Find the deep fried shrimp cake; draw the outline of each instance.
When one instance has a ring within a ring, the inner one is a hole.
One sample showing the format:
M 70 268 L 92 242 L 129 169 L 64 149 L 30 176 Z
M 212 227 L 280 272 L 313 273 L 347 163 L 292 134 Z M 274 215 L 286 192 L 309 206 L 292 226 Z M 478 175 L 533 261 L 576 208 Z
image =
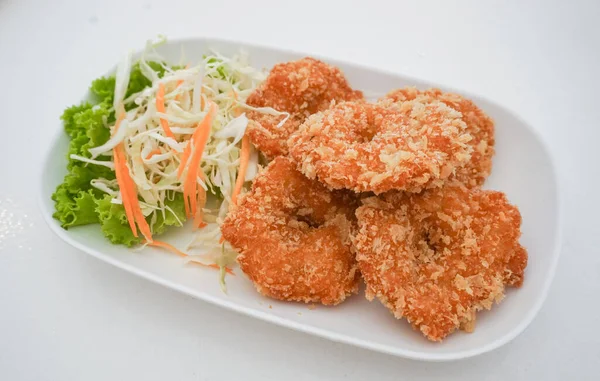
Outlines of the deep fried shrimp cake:
M 468 143 L 471 138 L 466 131 L 466 124 L 462 121 L 460 113 L 441 102 L 422 102 L 416 100 L 400 104 L 396 107 L 390 108 L 372 104 L 353 102 L 340 103 L 325 111 L 312 115 L 289 140 L 290 152 L 302 173 L 312 179 L 317 179 L 335 189 L 347 188 L 359 192 L 371 191 L 377 194 L 395 189 L 413 192 L 418 192 L 425 188 L 439 187 L 455 170 L 469 161 L 472 149 Z
M 357 292 L 359 275 L 350 239 L 350 232 L 355 226 L 355 200 L 345 192 L 331 192 L 318 182 L 308 179 L 298 172 L 288 157 L 278 157 L 272 161 L 264 171 L 255 178 L 251 191 L 242 197 L 235 209 L 230 212 L 221 228 L 223 235 L 240 254 L 238 260 L 242 270 L 247 274 L 261 294 L 281 300 L 309 302 L 320 302 L 327 305 L 339 304 L 349 295 Z
M 457 168 L 456 172 L 452 177 L 470 187 L 482 185 L 491 172 L 492 166 L 492 158 L 495 152 L 494 147 L 495 142 L 494 133 L 494 124 L 493 120 L 471 101 L 455 93 L 445 93 L 438 89 L 432 89 L 421 91 L 413 87 L 408 87 L 402 89 L 394 90 L 379 100 L 380 104 L 400 103 L 418 98 L 424 102 L 440 101 L 444 103 L 448 106 L 462 113 L 462 118 L 467 126 L 467 132 L 472 136 L 472 140 L 468 143 L 473 147 L 473 152 L 470 160 L 466 165 L 461 168 Z
M 364 99 L 361 91 L 352 90 L 340 69 L 313 58 L 308 57 L 300 60 L 275 65 L 262 85 L 249 96 L 246 103 L 254 107 L 270 107 L 278 111 L 290 113 L 290 117 L 282 126 L 278 127 L 283 117 L 250 110 L 246 114 L 251 121 L 246 132 L 253 143 L 266 155 L 271 158 L 288 154 L 287 139 L 301 124 L 310 115 L 328 108 L 333 101 L 360 100 Z
M 356 249 L 359 268 L 367 285 L 366 296 L 370 301 L 376 296 L 398 318 L 404 317 L 430 340 L 439 341 L 459 327 L 469 332 L 474 329 L 476 311 L 489 308 L 504 297 L 504 285 L 520 285 L 527 262 L 527 253 L 519 243 L 521 219 L 518 209 L 509 204 L 504 194 L 499 192 L 469 189 L 461 185 L 428 190 L 420 194 L 394 192 L 364 200 L 364 205 L 357 209 L 359 229 L 353 239 Z

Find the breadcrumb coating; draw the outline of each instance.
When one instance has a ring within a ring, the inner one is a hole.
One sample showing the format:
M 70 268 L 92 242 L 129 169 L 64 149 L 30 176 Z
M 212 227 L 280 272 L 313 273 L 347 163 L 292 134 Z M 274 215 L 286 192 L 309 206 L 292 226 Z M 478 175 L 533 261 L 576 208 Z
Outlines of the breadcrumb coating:
M 277 157 L 255 179 L 251 191 L 243 196 L 226 218 L 221 228 L 223 236 L 239 252 L 238 261 L 242 270 L 247 274 L 261 294 L 280 300 L 322 303 L 328 305 L 340 304 L 348 296 L 357 292 L 359 275 L 349 235 L 355 227 L 354 212 L 357 202 L 348 192 L 332 192 L 318 182 L 308 179 L 298 172 L 288 157 Z
M 381 105 L 355 102 L 340 103 L 325 111 L 312 115 L 288 141 L 291 156 L 296 162 L 300 171 L 310 178 L 319 180 L 335 190 L 344 188 L 360 192 L 372 191 L 377 194 L 392 190 L 419 192 L 423 189 L 442 186 L 449 176 L 470 160 L 473 149 L 469 143 L 471 139 L 460 113 L 441 102 L 423 102 L 416 99 L 402 103 L 394 107 L 385 107 Z
M 412 86 L 392 91 L 378 101 L 383 105 L 400 105 L 404 102 L 418 99 L 424 102 L 441 102 L 461 113 L 463 121 L 467 124 L 467 131 L 473 139 L 469 142 L 473 149 L 470 161 L 461 168 L 457 168 L 456 173 L 451 177 L 470 187 L 481 186 L 490 175 L 492 167 L 492 158 L 495 152 L 494 125 L 493 120 L 471 101 L 455 93 L 446 93 L 434 88 L 423 91 L 418 90 Z
M 281 127 L 277 126 L 284 117 L 269 115 L 255 111 L 248 111 L 247 115 L 250 120 L 247 133 L 251 140 L 267 157 L 272 158 L 288 154 L 287 139 L 304 121 L 307 117 L 317 112 L 327 109 L 334 102 L 363 99 L 363 93 L 352 89 L 340 69 L 310 57 L 306 57 L 297 61 L 278 64 L 274 66 L 268 77 L 259 88 L 248 97 L 247 104 L 254 107 L 271 107 L 278 111 L 290 113 L 290 117 Z
M 476 312 L 482 309 L 489 309 L 503 298 L 505 285 L 519 286 L 522 282 L 524 270 L 527 264 L 527 252 L 519 243 L 521 219 L 518 209 L 509 204 L 504 194 L 500 192 L 469 189 L 460 184 L 425 191 L 421 194 L 393 192 L 363 200 L 363 205 L 357 209 L 359 231 L 353 238 L 360 270 L 367 285 L 366 296 L 370 300 L 376 297 L 399 319 L 404 317 L 430 340 L 439 341 L 458 328 L 468 331 L 474 330 Z

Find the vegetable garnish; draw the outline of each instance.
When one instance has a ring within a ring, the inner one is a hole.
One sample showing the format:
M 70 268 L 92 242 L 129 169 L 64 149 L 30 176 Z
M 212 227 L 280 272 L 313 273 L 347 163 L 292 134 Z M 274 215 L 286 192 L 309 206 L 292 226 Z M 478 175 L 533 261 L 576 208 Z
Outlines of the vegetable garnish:
M 185 258 L 187 258 L 189 263 L 193 263 L 201 266 L 218 270 L 222 268 L 215 263 L 210 264 L 202 263 L 199 259 L 192 257 L 184 252 L 178 249 L 172 245 L 168 243 L 161 241 L 154 240 L 153 242 L 145 241 L 141 243 L 144 245 L 162 248 L 170 252 Z M 226 272 L 231 275 L 235 275 L 232 269 L 228 268 L 224 268 Z
M 158 155 L 162 153 L 161 149 L 157 148 L 158 149 L 155 149 L 148 154 L 145 159 L 147 160 L 151 159 L 154 155 Z
M 159 83 L 158 91 L 156 95 L 156 110 L 161 113 L 165 114 L 165 105 L 164 101 L 165 89 L 164 83 Z M 168 121 L 164 118 L 160 118 L 160 122 L 162 126 L 164 132 L 166 136 L 175 139 L 175 136 L 171 130 Z
M 123 161 L 122 154 L 122 147 L 123 146 L 119 145 L 113 149 L 113 159 L 115 163 L 115 171 L 118 185 L 120 190 L 122 203 L 125 210 L 127 220 L 129 224 L 131 230 L 134 236 L 138 237 L 133 210 L 132 204 L 130 200 L 130 192 L 128 192 L 128 184 L 126 183 L 125 176 L 121 162 Z
M 242 144 L 240 156 L 240 165 L 234 189 L 231 197 L 232 201 L 231 204 L 234 205 L 236 204 L 237 198 L 241 191 L 245 180 L 246 172 L 248 167 L 250 156 L 250 142 L 248 136 L 244 136 L 242 139 Z
M 178 88 L 185 82 L 181 79 L 177 81 L 176 88 Z M 179 93 L 175 96 L 175 100 L 178 101 L 179 101 L 181 97 L 181 93 Z M 185 69 L 189 69 L 189 65 L 188 63 L 185 67 Z
M 198 172 L 200 167 L 200 163 L 205 147 L 210 135 L 212 120 L 217 108 L 215 104 L 211 102 L 209 111 L 202 121 L 197 127 L 188 145 L 192 147 L 191 150 L 193 153 L 189 155 L 190 161 L 188 170 L 184 185 L 184 200 L 186 207 L 187 217 L 196 216 L 197 212 L 198 189 Z M 199 226 L 195 223 L 197 227 Z
M 245 103 L 247 96 L 265 79 L 265 73 L 251 67 L 245 54 L 226 57 L 214 51 L 205 55 L 199 63 L 181 67 L 171 66 L 155 51 L 160 42 L 148 44 L 139 61 L 135 62 L 129 52 L 119 65 L 114 76 L 99 78 L 92 83 L 90 102 L 68 108 L 61 117 L 70 139 L 68 174 L 52 196 L 56 207 L 55 217 L 64 228 L 99 222 L 102 231 L 112 243 L 131 246 L 145 242 L 157 246 L 153 237 L 164 232 L 168 226 L 182 226 L 187 219 L 207 233 L 198 235 L 192 246 L 200 248 L 225 250 L 227 258 L 234 258 L 232 250 L 219 244 L 220 234 L 218 227 L 229 210 L 229 205 L 237 200 L 245 183 L 252 181 L 259 168 L 258 152 L 244 136 L 248 121 L 243 111 L 252 108 Z M 265 107 L 259 111 L 271 114 L 279 112 Z M 216 226 L 209 229 L 207 222 Z M 215 259 L 224 257 L 221 252 Z

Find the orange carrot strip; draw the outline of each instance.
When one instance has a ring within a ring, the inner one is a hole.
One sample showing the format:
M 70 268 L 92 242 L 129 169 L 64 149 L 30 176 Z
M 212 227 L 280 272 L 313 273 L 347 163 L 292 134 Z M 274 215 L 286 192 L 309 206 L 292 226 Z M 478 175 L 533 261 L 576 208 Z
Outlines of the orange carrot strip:
M 154 155 L 161 154 L 162 151 L 158 148 L 153 150 L 146 156 L 145 160 L 146 159 L 147 160 L 154 156 Z
M 196 211 L 195 205 L 196 193 L 196 187 L 197 185 L 193 175 L 191 176 L 188 175 L 185 180 L 184 185 L 184 203 L 187 203 L 186 212 L 188 213 L 185 217 L 189 218 L 195 215 Z
M 220 270 L 220 266 L 216 264 L 205 264 L 194 259 L 190 260 L 191 264 L 192 263 L 200 264 L 199 265 L 208 267 L 213 268 L 217 270 Z M 231 268 L 227 267 L 225 267 L 225 271 L 229 274 L 235 276 L 235 274 Z
M 139 202 L 136 195 L 134 203 L 135 207 L 134 208 L 134 213 L 138 227 L 140 231 L 147 241 L 152 242 L 153 240 L 151 230 L 143 214 L 139 205 Z
M 122 180 L 119 186 L 122 194 L 126 194 L 127 202 L 125 206 L 127 216 L 127 208 L 130 208 L 131 214 L 131 220 L 128 218 L 131 228 L 132 222 L 130 221 L 135 221 L 140 231 L 148 241 L 152 242 L 152 237 L 150 228 L 142 213 L 137 195 L 136 186 L 131 177 L 126 163 L 124 149 L 121 143 L 115 152 L 117 153 L 120 173 Z M 134 225 L 133 230 L 134 234 L 137 238 L 137 230 Z
M 181 176 L 189 159 L 189 157 L 191 153 L 191 148 L 193 144 L 193 140 L 191 139 L 190 139 L 184 150 L 179 167 L 178 166 L 177 179 L 181 178 Z
M 217 106 L 211 102 L 210 109 L 208 113 L 202 121 L 197 127 L 192 137 L 194 144 L 194 150 L 190 165 L 184 185 L 184 202 L 186 198 L 189 203 L 189 209 L 190 215 L 187 217 L 195 216 L 197 211 L 197 177 L 203 152 L 210 135 L 210 131 L 213 117 Z
M 153 242 L 149 242 L 145 241 L 142 243 L 151 246 L 163 248 L 169 251 L 182 257 L 188 257 L 188 254 L 185 253 L 168 243 L 162 241 L 154 240 Z
M 119 111 L 118 110 L 119 114 L 118 117 L 116 121 L 114 130 L 112 135 L 116 134 L 123 120 L 125 119 L 126 115 L 124 108 L 121 107 Z
M 165 87 L 163 83 L 160 83 L 158 91 L 156 97 L 156 108 L 158 112 L 165 113 L 164 94 L 165 96 Z M 165 118 L 160 118 L 160 122 L 166 136 L 170 137 L 175 139 L 175 136 L 171 130 L 168 122 Z
M 184 80 L 178 80 L 176 86 L 178 88 L 183 84 Z M 181 97 L 181 94 L 177 94 L 174 99 L 178 101 Z M 190 65 L 188 63 L 185 68 L 186 69 L 188 69 Z
M 128 177 L 128 173 L 123 172 L 121 163 L 125 160 L 123 143 L 119 143 L 113 150 L 113 159 L 115 166 L 115 173 L 118 185 L 121 192 L 121 198 L 128 222 L 134 236 L 138 237 L 133 210 L 130 200 L 129 193 L 127 190 L 126 179 Z M 118 111 L 119 114 L 113 131 L 113 135 L 117 132 L 126 115 L 124 108 L 121 107 Z
M 200 262 L 194 261 L 196 260 L 192 260 L 188 263 L 191 263 L 199 265 L 203 267 L 206 267 L 211 268 L 216 270 L 220 270 L 220 267 L 216 264 L 205 264 Z M 230 268 L 226 267 L 225 271 L 229 274 L 235 276 L 235 274 Z
M 242 139 L 242 143 L 240 157 L 240 165 L 234 189 L 231 197 L 232 201 L 231 204 L 234 205 L 236 204 L 238 195 L 239 195 L 243 186 L 247 169 L 249 163 L 250 153 L 250 142 L 248 136 L 245 135 Z
M 179 166 L 177 175 L 178 179 L 181 179 L 181 176 L 189 159 L 191 152 L 191 148 L 193 145 L 193 137 L 189 140 L 185 149 Z M 191 214 L 189 202 L 187 195 L 186 188 L 186 183 L 185 179 L 183 183 L 184 185 L 184 204 L 186 216 L 188 218 Z
M 146 240 L 152 243 L 152 238 L 150 229 L 141 211 L 134 182 L 132 180 L 127 166 L 125 152 L 123 143 L 119 143 L 113 150 L 113 158 L 115 166 L 115 172 L 123 204 L 128 222 L 134 236 L 138 238 L 136 223 Z M 125 110 L 121 107 L 115 126 L 113 134 L 117 132 L 126 115 Z
M 186 258 L 190 256 L 189 255 L 170 244 L 162 241 L 155 240 L 151 242 L 145 241 L 141 243 L 155 247 L 162 248 L 182 257 Z M 190 262 L 201 266 L 215 269 L 219 270 L 221 268 L 216 264 L 206 264 L 199 261 L 195 259 L 191 258 Z M 226 267 L 226 272 L 232 275 L 235 275 L 230 268 Z
M 194 226 L 198 229 L 207 225 L 203 222 L 203 209 L 206 203 L 206 199 L 207 197 L 205 189 L 201 186 L 198 186 L 198 195 L 197 199 L 198 209 L 194 219 Z M 200 170 L 201 174 L 200 175 L 204 178 L 204 173 Z
M 195 142 L 202 138 L 205 133 L 205 129 L 208 129 L 208 135 L 210 132 L 210 121 L 211 123 L 210 115 L 206 116 L 203 121 L 198 124 L 194 133 L 190 139 L 184 151 L 178 170 L 177 176 L 180 178 L 189 160 L 192 150 L 195 145 Z M 189 183 L 189 171 L 184 184 L 184 203 L 186 210 L 186 215 L 188 218 L 193 214 L 191 208 L 192 203 L 191 200 L 192 195 L 196 193 L 195 191 L 196 187 Z M 216 105 L 213 102 L 209 111 L 209 114 L 214 113 Z M 204 149 L 205 141 L 202 145 L 202 150 Z
M 121 197 L 129 225 L 132 232 L 135 237 L 138 237 L 136 225 L 132 207 L 129 196 L 129 193 L 127 189 L 125 177 L 123 173 L 121 162 L 125 159 L 121 156 L 123 148 L 122 143 L 113 148 L 113 158 L 115 165 L 115 172 L 119 189 L 121 192 Z
M 189 190 L 190 189 L 186 188 L 186 183 L 184 183 L 184 189 L 183 193 L 184 197 L 184 204 L 186 216 L 186 218 L 189 218 L 191 215 L 191 213 L 189 201 L 187 195 L 187 190 Z
M 195 177 L 197 172 L 198 165 L 194 165 L 193 162 L 191 166 L 194 170 L 193 174 L 188 176 L 184 185 L 184 197 L 188 197 L 187 198 L 189 205 L 189 210 L 190 214 L 188 218 L 195 216 L 197 209 L 197 195 L 196 197 L 197 189 L 197 181 Z
M 139 202 L 135 188 L 135 184 L 133 182 L 130 177 L 130 185 L 129 183 L 130 194 L 132 201 L 132 206 L 134 215 L 138 228 L 142 234 L 148 242 L 152 242 L 153 240 L 150 228 L 142 212 L 140 207 Z
M 240 115 L 241 111 L 239 106 L 235 106 L 232 111 L 234 116 L 236 117 Z M 238 94 L 236 90 L 232 88 L 232 92 L 234 100 L 237 101 L 239 100 Z

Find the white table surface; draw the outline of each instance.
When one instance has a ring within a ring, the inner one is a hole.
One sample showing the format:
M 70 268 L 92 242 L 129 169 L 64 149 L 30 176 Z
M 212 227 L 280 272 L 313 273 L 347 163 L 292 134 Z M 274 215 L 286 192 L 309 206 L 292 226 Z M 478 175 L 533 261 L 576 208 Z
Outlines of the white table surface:
M 510 380 L 597 379 L 600 360 L 600 208 L 599 129 L 600 1 L 540 1 L 436 3 L 383 1 L 349 2 L 342 6 L 322 0 L 285 2 L 246 0 L 177 2 L 173 1 L 30 1 L 0 0 L 0 195 L 0 380 L 258 380 L 373 379 L 377 380 L 460 379 Z M 562 256 L 547 301 L 529 328 L 513 342 L 491 353 L 465 361 L 432 364 L 405 360 L 319 339 L 229 312 L 142 280 L 75 250 L 56 238 L 43 223 L 36 204 L 39 154 L 60 127 L 58 119 L 64 107 L 78 101 L 91 80 L 111 67 L 128 48 L 137 48 L 160 32 L 172 37 L 215 36 L 295 49 L 356 62 L 419 77 L 478 93 L 511 108 L 542 133 L 557 160 L 564 203 Z

